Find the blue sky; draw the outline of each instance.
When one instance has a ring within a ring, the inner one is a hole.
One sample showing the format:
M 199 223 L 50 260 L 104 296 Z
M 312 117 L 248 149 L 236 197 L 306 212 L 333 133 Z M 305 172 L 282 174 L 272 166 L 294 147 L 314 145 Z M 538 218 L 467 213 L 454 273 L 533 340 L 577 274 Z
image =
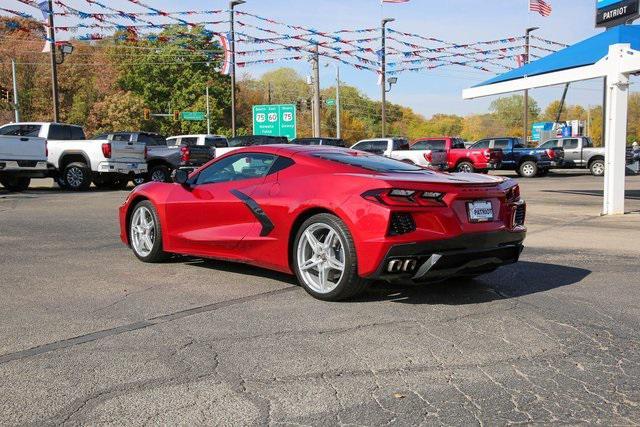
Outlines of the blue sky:
M 539 26 L 538 36 L 570 44 L 596 34 L 602 30 L 594 28 L 595 0 L 549 0 L 554 10 L 551 17 L 545 18 L 527 11 L 528 0 L 412 0 L 405 4 L 387 4 L 381 7 L 379 0 L 320 0 L 312 1 L 272 0 L 248 0 L 241 10 L 278 20 L 326 31 L 333 31 L 345 28 L 362 28 L 378 26 L 382 16 L 396 18 L 391 28 L 463 43 L 521 35 L 527 26 Z M 457 67 L 446 67 L 430 71 L 402 74 L 388 97 L 390 101 L 406 105 L 427 116 L 437 113 L 469 114 L 486 112 L 492 98 L 468 101 L 462 100 L 461 90 L 490 78 L 493 74 Z M 374 73 L 341 66 L 342 79 L 348 84 L 355 86 L 374 99 L 378 99 L 380 90 Z M 146 0 L 147 3 L 164 10 L 190 10 L 227 8 L 227 0 L 186 0 L 180 1 Z M 572 85 L 566 102 L 593 105 L 601 103 L 601 82 L 585 82 Z M 282 66 L 291 66 L 304 75 L 310 73 L 309 63 L 300 61 L 248 67 L 239 72 L 258 76 L 267 71 Z M 531 94 L 543 107 L 551 101 L 560 97 L 562 87 L 533 90 Z M 143 11 L 125 0 L 102 0 L 106 5 L 130 11 Z M 335 69 L 321 67 L 322 87 L 333 85 Z M 64 0 L 68 4 L 83 10 L 100 11 L 83 0 Z M 15 0 L 1 0 L 4 6 L 34 13 L 33 9 L 22 5 Z

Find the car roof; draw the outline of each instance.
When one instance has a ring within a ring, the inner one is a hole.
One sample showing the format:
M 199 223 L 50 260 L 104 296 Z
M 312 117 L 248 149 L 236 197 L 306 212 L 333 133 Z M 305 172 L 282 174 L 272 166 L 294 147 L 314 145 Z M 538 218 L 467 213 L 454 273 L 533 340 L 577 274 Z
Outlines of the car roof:
M 49 125 L 53 124 L 58 125 L 69 126 L 82 128 L 82 126 L 73 124 L 69 124 L 56 122 L 15 122 L 11 123 L 7 123 L 7 125 Z
M 186 135 L 177 135 L 168 137 L 167 139 L 183 138 L 190 137 L 212 137 L 221 138 L 225 138 L 227 137 L 223 135 L 207 134 L 190 134 Z

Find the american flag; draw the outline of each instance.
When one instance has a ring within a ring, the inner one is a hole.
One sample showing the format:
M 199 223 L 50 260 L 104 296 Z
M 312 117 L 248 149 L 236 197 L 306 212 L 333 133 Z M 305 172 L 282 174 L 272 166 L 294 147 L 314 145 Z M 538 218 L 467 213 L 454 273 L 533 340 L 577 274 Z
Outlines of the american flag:
M 551 5 L 543 0 L 529 0 L 529 7 L 530 11 L 537 12 L 541 15 L 545 17 L 550 16 L 552 12 L 552 9 Z

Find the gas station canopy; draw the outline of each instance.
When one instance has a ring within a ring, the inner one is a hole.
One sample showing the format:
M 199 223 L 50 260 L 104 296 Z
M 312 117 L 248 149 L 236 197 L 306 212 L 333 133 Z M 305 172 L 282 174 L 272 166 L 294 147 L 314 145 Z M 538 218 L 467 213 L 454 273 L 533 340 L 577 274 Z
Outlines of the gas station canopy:
M 640 71 L 640 25 L 622 25 L 610 29 L 597 35 L 519 68 L 497 76 L 478 85 L 463 91 L 463 99 L 469 99 L 598 78 L 606 78 L 606 133 L 605 137 L 606 159 L 605 184 L 603 214 L 619 214 L 624 213 L 625 158 L 629 76 Z

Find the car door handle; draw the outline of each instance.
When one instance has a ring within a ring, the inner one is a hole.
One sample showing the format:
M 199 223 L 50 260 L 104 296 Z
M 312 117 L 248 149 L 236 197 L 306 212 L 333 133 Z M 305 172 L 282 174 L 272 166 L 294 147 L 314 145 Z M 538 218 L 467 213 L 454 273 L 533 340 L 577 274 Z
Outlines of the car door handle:
M 28 139 L 30 138 L 22 137 L 21 137 L 20 140 L 21 141 L 25 142 L 30 140 Z

